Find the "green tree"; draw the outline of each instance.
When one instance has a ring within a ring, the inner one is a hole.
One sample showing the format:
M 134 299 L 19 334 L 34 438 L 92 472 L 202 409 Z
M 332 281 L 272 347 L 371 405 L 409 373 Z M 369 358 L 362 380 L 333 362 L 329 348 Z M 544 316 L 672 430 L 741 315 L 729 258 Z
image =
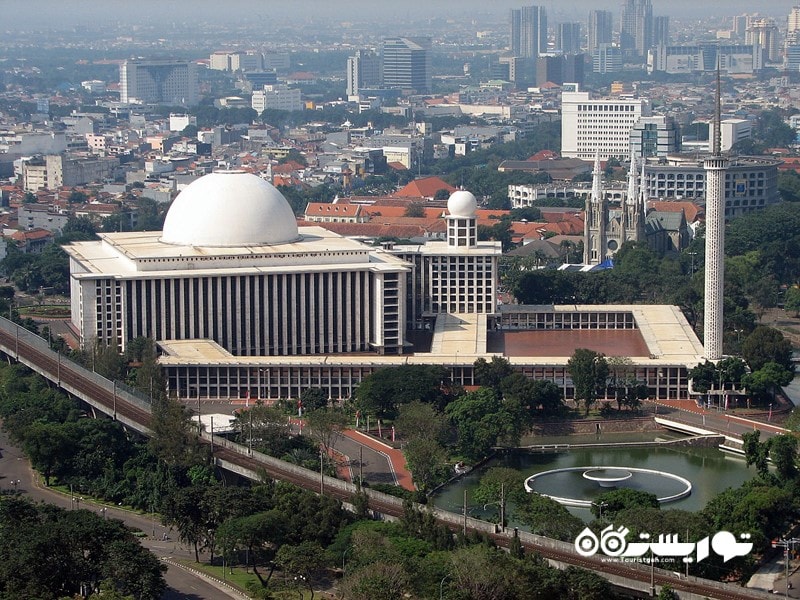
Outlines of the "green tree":
M 438 443 L 442 442 L 447 429 L 446 417 L 436 410 L 434 406 L 418 401 L 414 401 L 400 406 L 397 418 L 394 423 L 397 433 L 406 440 L 425 439 L 434 441 Z
M 197 434 L 197 423 L 192 423 L 192 416 L 190 411 L 174 398 L 164 397 L 154 401 L 152 406 L 151 435 L 148 442 L 148 446 L 152 453 L 170 467 L 180 467 L 187 468 L 201 462 L 205 459 Z
M 590 407 L 595 404 L 600 395 L 604 391 L 608 377 L 609 369 L 607 361 L 604 355 L 588 349 L 578 348 L 567 362 L 567 370 L 573 380 L 575 402 L 584 401 L 585 413 L 588 417 Z
M 313 411 L 321 408 L 325 408 L 328 406 L 329 398 L 327 392 L 321 388 L 315 387 L 304 389 L 299 398 L 304 411 Z
M 396 418 L 400 406 L 416 400 L 442 408 L 448 398 L 447 388 L 443 384 L 448 381 L 448 374 L 445 367 L 421 365 L 403 365 L 396 367 L 392 367 L 380 369 L 363 379 L 356 390 L 356 405 L 364 414 L 372 414 L 380 418 Z
M 516 515 L 521 522 L 531 528 L 532 533 L 565 541 L 573 542 L 577 536 L 584 527 L 584 523 L 577 517 L 571 514 L 564 506 L 549 498 L 536 493 L 528 493 L 516 502 Z
M 525 491 L 523 475 L 515 469 L 503 467 L 492 467 L 481 477 L 478 488 L 473 493 L 473 500 L 484 505 L 495 505 L 504 516 L 507 522 L 506 506 L 509 500 L 514 501 L 524 498 Z M 501 524 L 505 528 L 505 522 Z
M 800 318 L 800 288 L 793 286 L 786 290 L 784 298 L 784 306 L 786 311 L 793 313 L 795 318 Z
M 742 356 L 753 371 L 757 371 L 770 362 L 776 363 L 788 371 L 792 371 L 792 344 L 781 332 L 771 327 L 760 326 L 755 328 L 751 334 L 746 337 L 742 343 Z
M 768 362 L 760 369 L 744 376 L 742 382 L 748 393 L 757 403 L 765 403 L 774 400 L 775 389 L 790 384 L 793 378 L 793 372 L 774 362 Z
M 61 475 L 65 470 L 73 450 L 73 442 L 62 425 L 54 423 L 38 422 L 32 424 L 25 430 L 23 440 L 23 449 L 30 460 L 35 469 L 41 472 L 45 479 L 45 485 L 49 486 L 51 482 L 51 477 Z
M 784 481 L 789 481 L 795 479 L 798 473 L 797 462 L 798 439 L 792 435 L 781 434 L 774 437 L 769 440 L 769 455 L 776 469 L 778 477 Z
M 602 506 L 602 512 L 605 518 L 613 521 L 615 517 L 619 512 L 633 508 L 659 508 L 659 504 L 657 496 L 651 493 L 629 488 L 619 488 L 600 494 L 592 504 L 591 513 L 599 518 Z
M 323 566 L 323 550 L 318 542 L 306 541 L 296 545 L 287 545 L 281 546 L 276 555 L 276 561 L 280 568 L 286 573 L 299 576 L 309 587 L 311 600 L 314 598 L 312 579 Z
M 286 423 L 286 417 L 279 409 L 258 403 L 238 411 L 232 424 L 236 440 L 241 444 L 250 446 L 254 449 L 276 457 L 280 457 L 287 452 L 291 450 L 293 437 Z
M 769 474 L 768 464 L 769 444 L 765 442 L 760 442 L 760 430 L 756 430 L 742 434 L 743 449 L 745 454 L 746 466 L 755 465 L 757 471 L 760 476 L 765 477 Z
M 520 435 L 518 417 L 506 407 L 495 392 L 489 388 L 481 388 L 456 399 L 446 406 L 446 413 L 458 429 L 458 449 L 469 460 L 476 461 L 488 456 L 492 449 L 500 440 L 510 440 L 513 444 Z
M 513 367 L 507 359 L 501 356 L 492 356 L 488 362 L 485 358 L 478 358 L 474 363 L 474 374 L 476 383 L 482 386 L 490 387 L 499 392 L 501 381 L 514 373 Z
M 315 440 L 321 447 L 324 454 L 328 455 L 343 434 L 343 430 L 347 427 L 348 421 L 347 415 L 342 412 L 330 409 L 319 409 L 306 414 L 306 428 L 307 434 Z
M 405 443 L 404 452 L 408 465 L 418 489 L 423 492 L 429 491 L 434 483 L 438 483 L 446 479 L 448 469 L 446 464 L 447 454 L 443 446 L 435 440 L 422 438 L 415 438 Z

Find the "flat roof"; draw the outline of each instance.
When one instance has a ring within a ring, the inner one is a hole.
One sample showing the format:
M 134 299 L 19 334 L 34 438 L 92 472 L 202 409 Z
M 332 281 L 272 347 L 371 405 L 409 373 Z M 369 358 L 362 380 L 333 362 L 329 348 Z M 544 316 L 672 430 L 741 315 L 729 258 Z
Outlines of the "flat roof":
M 234 275 L 246 272 L 263 272 L 284 269 L 290 272 L 322 270 L 346 270 L 354 266 L 376 270 L 384 268 L 395 270 L 406 268 L 407 263 L 380 248 L 374 248 L 319 227 L 300 227 L 301 239 L 293 242 L 271 245 L 224 247 L 188 246 L 168 244 L 160 241 L 162 231 L 101 234 L 101 241 L 74 242 L 63 247 L 68 255 L 82 267 L 83 271 L 76 271 L 70 274 L 79 279 L 101 276 L 138 277 L 183 277 L 190 273 L 197 275 Z
M 685 365 L 690 369 L 702 360 L 703 348 L 688 322 L 676 305 L 558 305 L 554 306 L 514 306 L 516 312 L 550 311 L 563 313 L 630 312 L 634 317 L 638 329 L 618 329 L 594 330 L 586 329 L 487 331 L 488 315 L 442 315 L 436 320 L 430 352 L 404 355 L 381 355 L 369 353 L 277 356 L 234 356 L 212 340 L 171 340 L 158 342 L 164 353 L 158 360 L 163 366 L 208 366 L 237 365 L 259 367 L 281 366 L 358 365 L 381 367 L 405 364 L 427 364 L 471 366 L 478 357 L 504 356 L 515 366 L 535 364 L 564 366 L 576 349 L 584 347 L 612 356 L 628 356 L 636 363 L 657 366 Z M 504 334 L 498 346 L 498 333 Z

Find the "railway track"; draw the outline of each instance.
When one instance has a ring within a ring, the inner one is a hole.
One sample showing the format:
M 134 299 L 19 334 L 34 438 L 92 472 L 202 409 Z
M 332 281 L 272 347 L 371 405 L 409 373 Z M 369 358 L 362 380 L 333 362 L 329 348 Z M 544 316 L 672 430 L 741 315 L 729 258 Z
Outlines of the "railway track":
M 62 360 L 55 353 L 27 341 L 28 333 L 21 335 L 19 330 L 10 332 L 6 321 L 0 328 L 0 348 L 12 359 L 16 358 L 56 384 L 64 387 L 83 399 L 91 399 L 92 404 L 101 405 L 110 416 L 120 417 L 141 427 L 140 432 L 149 430 L 152 419 L 150 412 L 126 400 L 114 391 L 92 380 L 83 368 L 67 360 Z M 723 589 L 713 583 L 694 578 L 686 579 L 670 572 L 637 568 L 625 563 L 605 561 L 595 557 L 584 557 L 574 552 L 536 543 L 522 539 L 522 545 L 528 551 L 535 552 L 550 560 L 621 578 L 639 583 L 638 590 L 645 586 L 648 590 L 652 582 L 656 587 L 667 584 L 678 590 L 720 600 L 748 600 L 771 597 L 768 593 L 728 585 Z M 266 463 L 254 457 L 227 447 L 214 445 L 213 454 L 216 462 L 226 462 L 255 473 L 263 473 L 274 479 L 288 482 L 312 491 L 320 491 L 320 477 L 316 474 L 302 475 L 291 464 L 284 469 L 274 462 Z M 369 496 L 369 508 L 378 513 L 401 518 L 404 509 L 396 503 L 382 500 L 376 493 Z M 352 502 L 355 493 L 333 486 L 323 486 L 324 494 L 345 502 Z M 507 548 L 511 542 L 510 533 L 490 533 L 489 535 L 498 546 Z M 452 520 L 441 520 L 452 530 L 461 532 L 462 528 Z M 467 530 L 486 532 L 467 523 Z M 210 444 L 210 440 L 202 439 L 203 443 Z

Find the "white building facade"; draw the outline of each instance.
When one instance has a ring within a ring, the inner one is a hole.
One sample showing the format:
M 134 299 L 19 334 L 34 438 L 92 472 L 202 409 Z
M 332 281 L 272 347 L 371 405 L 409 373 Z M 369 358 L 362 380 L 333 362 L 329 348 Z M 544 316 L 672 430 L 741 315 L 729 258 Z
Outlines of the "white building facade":
M 277 85 L 265 85 L 263 90 L 253 92 L 251 103 L 251 107 L 259 114 L 268 109 L 288 111 L 298 111 L 303 109 L 303 104 L 300 89 L 289 88 L 287 85 L 275 84 Z
M 82 345 L 94 339 L 123 349 L 135 337 L 149 337 L 159 341 L 205 339 L 238 356 L 306 355 L 350 352 L 401 353 L 404 345 L 406 263 L 388 253 L 355 242 L 318 227 L 299 228 L 286 200 L 275 188 L 255 175 L 230 172 L 210 174 L 191 183 L 172 204 L 162 232 L 102 234 L 100 242 L 79 242 L 66 247 L 70 260 L 73 326 L 79 331 Z
M 641 116 L 650 116 L 651 110 L 649 101 L 645 99 L 593 99 L 588 92 L 581 92 L 577 83 L 564 84 L 562 96 L 562 141 L 561 156 L 567 158 L 579 158 L 585 160 L 593 160 L 599 151 L 601 161 L 611 157 L 626 158 L 630 153 L 630 131 Z

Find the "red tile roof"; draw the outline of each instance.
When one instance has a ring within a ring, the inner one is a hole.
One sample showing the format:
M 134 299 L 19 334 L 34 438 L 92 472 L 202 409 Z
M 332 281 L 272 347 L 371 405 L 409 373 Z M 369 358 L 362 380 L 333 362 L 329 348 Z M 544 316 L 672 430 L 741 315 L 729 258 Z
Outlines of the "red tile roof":
M 396 192 L 397 196 L 405 197 L 428 198 L 433 198 L 439 190 L 445 189 L 450 194 L 457 189 L 438 177 L 427 177 L 420 179 L 414 180 Z

